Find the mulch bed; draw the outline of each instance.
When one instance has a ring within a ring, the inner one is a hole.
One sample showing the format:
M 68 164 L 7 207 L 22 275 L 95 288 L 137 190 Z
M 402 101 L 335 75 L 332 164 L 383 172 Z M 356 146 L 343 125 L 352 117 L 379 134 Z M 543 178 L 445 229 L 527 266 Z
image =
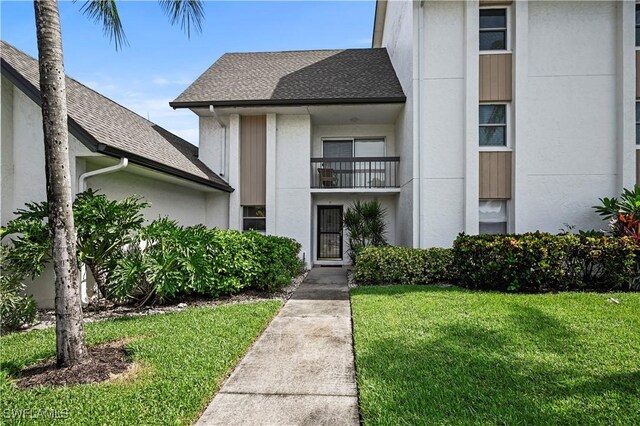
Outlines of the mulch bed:
M 126 371 L 133 363 L 128 359 L 124 346 L 126 342 L 123 340 L 107 343 L 87 348 L 90 358 L 81 364 L 65 368 L 56 369 L 56 361 L 55 357 L 41 362 L 22 371 L 16 384 L 19 389 L 26 389 L 41 386 L 57 387 L 78 384 L 99 383 L 110 379 L 117 375 Z

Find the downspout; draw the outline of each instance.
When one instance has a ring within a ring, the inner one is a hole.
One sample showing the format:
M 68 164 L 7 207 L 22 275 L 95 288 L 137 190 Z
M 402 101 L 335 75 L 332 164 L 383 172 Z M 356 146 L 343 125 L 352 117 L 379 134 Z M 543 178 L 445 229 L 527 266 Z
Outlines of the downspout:
M 227 131 L 227 127 L 217 114 L 213 105 L 209 105 L 209 109 L 217 123 L 224 129 L 222 145 L 222 162 L 221 169 L 219 173 L 220 176 L 225 176 L 226 166 L 226 145 Z
M 93 176 L 111 173 L 118 171 L 127 167 L 128 165 L 128 159 L 123 156 L 118 164 L 104 168 L 86 172 L 80 175 L 78 179 L 78 193 L 84 192 L 86 188 L 86 179 Z M 86 266 L 83 262 L 80 269 L 80 285 L 81 301 L 83 305 L 87 305 L 90 302 L 87 294 L 87 275 Z

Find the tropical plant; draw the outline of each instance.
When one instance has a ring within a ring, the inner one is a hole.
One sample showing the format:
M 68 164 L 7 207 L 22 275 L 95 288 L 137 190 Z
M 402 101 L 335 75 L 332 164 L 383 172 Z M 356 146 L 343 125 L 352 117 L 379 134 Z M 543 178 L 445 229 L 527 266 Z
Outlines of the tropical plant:
M 362 249 L 371 246 L 387 246 L 386 233 L 386 226 L 385 219 L 386 211 L 377 200 L 373 200 L 364 202 L 356 200 L 351 207 L 347 209 L 344 215 L 344 224 L 349 234 L 348 241 L 349 246 L 348 253 L 352 263 L 356 265 L 357 256 Z
M 56 310 L 56 354 L 58 367 L 69 366 L 82 362 L 86 356 L 78 276 L 76 254 L 75 226 L 72 211 L 72 200 L 67 119 L 66 88 L 61 31 L 57 0 L 35 0 L 34 4 L 39 63 L 39 84 L 43 123 L 47 200 L 49 204 L 49 221 L 52 238 L 53 260 L 55 274 Z M 110 35 L 117 48 L 127 42 L 114 0 L 87 0 L 82 8 L 86 15 L 102 25 L 106 34 Z M 201 0 L 161 0 L 160 3 L 172 24 L 179 23 L 189 36 L 192 24 L 200 31 L 204 12 Z
M 609 231 L 615 236 L 629 236 L 640 242 L 640 229 L 639 225 L 640 217 L 640 185 L 635 185 L 633 189 L 624 189 L 619 199 L 615 197 L 609 198 L 606 197 L 599 199 L 602 204 L 598 206 L 593 206 L 600 216 L 609 221 Z
M 1 270 L 0 279 L 0 325 L 1 331 L 12 330 L 20 328 L 33 322 L 36 315 L 36 305 L 33 298 L 24 294 L 25 287 L 22 283 L 24 276 L 12 269 L 8 258 L 11 253 L 12 248 L 3 244 L 0 247 L 0 266 Z
M 99 291 L 103 296 L 107 296 L 107 278 L 123 255 L 123 248 L 128 244 L 132 243 L 135 231 L 141 229 L 144 219 L 141 211 L 150 205 L 137 196 L 131 196 L 119 201 L 109 199 L 103 194 L 98 194 L 90 189 L 78 195 L 73 206 L 77 229 L 78 259 L 90 269 L 95 280 Z
M 9 221 L 0 233 L 0 241 L 7 237 L 11 237 L 12 249 L 5 254 L 5 261 L 15 273 L 22 277 L 35 278 L 41 274 L 47 264 L 52 260 L 52 247 L 51 234 L 48 223 L 49 208 L 47 202 L 27 203 L 24 209 L 20 209 L 14 212 L 15 218 Z

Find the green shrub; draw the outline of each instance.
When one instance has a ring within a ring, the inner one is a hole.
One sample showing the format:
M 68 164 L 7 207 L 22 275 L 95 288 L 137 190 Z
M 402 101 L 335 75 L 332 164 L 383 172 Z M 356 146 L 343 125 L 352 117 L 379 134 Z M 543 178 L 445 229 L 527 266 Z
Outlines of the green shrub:
M 134 233 L 140 229 L 144 220 L 141 211 L 149 205 L 139 197 L 132 196 L 119 201 L 110 200 L 104 195 L 90 189 L 82 193 L 78 194 L 73 204 L 73 210 L 77 236 L 77 253 L 79 262 L 86 264 L 93 274 L 100 293 L 107 297 L 106 281 L 122 254 L 123 247 L 132 242 Z M 27 203 L 24 209 L 20 209 L 15 212 L 15 218 L 8 222 L 0 237 L 9 236 L 14 249 L 8 254 L 11 267 L 20 275 L 34 278 L 40 275 L 52 257 L 52 251 L 50 232 L 48 224 L 48 202 Z
M 454 263 L 458 284 L 465 287 L 488 290 L 534 292 L 557 291 L 590 289 L 594 290 L 629 289 L 632 285 L 636 271 L 638 248 L 631 238 L 623 238 L 566 234 L 556 235 L 537 232 L 517 235 L 486 235 L 472 236 L 460 234 L 454 243 L 453 254 Z
M 268 236 L 254 232 L 243 234 L 253 241 L 253 258 L 257 265 L 257 273 L 252 283 L 251 287 L 259 290 L 272 291 L 276 291 L 289 284 L 293 278 L 301 272 L 303 265 L 298 256 L 301 246 L 298 242 L 290 238 L 275 236 Z
M 300 270 L 298 255 L 301 246 L 293 240 L 281 237 L 267 236 L 254 232 L 244 233 L 240 231 L 208 229 L 203 226 L 183 227 L 166 218 L 157 220 L 143 228 L 117 265 L 109 282 L 110 296 L 120 299 L 132 298 L 142 303 L 172 299 L 181 296 L 196 294 L 215 297 L 232 294 L 249 287 L 271 291 L 276 290 L 289 283 Z
M 36 304 L 32 297 L 24 294 L 25 287 L 22 282 L 24 277 L 17 272 L 11 269 L 8 260 L 12 249 L 4 245 L 0 246 L 0 266 L 1 270 L 0 277 L 0 328 L 2 332 L 18 329 L 34 322 L 36 315 Z
M 448 282 L 452 279 L 451 271 L 452 267 L 452 249 L 437 248 L 421 249 L 398 247 L 370 247 L 361 251 L 356 262 L 354 276 L 358 283 L 363 284 L 430 284 Z

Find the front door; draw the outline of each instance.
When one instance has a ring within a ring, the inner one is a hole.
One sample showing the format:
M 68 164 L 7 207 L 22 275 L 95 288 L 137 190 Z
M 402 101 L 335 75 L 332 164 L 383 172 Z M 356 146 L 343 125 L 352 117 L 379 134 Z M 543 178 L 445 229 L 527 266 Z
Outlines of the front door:
M 318 260 L 342 260 L 343 256 L 343 240 L 342 236 L 343 222 L 343 206 L 318 206 Z

